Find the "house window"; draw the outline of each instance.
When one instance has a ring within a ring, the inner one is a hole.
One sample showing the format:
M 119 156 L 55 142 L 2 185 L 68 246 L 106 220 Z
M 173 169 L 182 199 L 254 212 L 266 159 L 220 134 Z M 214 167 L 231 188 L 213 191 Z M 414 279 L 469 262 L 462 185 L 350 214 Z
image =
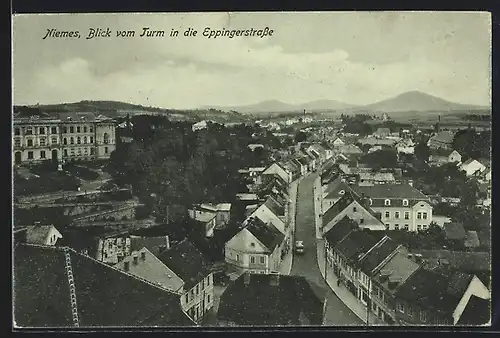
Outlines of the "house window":
M 27 141 L 27 145 L 28 147 L 32 147 L 33 145 L 33 140 L 32 139 L 28 139 Z
M 57 134 L 57 127 L 51 127 L 51 134 Z
M 196 287 L 196 295 L 199 295 L 199 284 L 197 284 Z
M 409 201 L 407 199 L 403 199 L 403 203 L 402 201 L 403 205 L 404 206 L 408 206 L 409 205 Z
M 89 143 L 93 143 L 93 138 L 91 135 L 89 138 Z
M 357 208 L 355 205 L 353 208 L 353 212 L 357 212 Z
M 109 137 L 108 133 L 104 133 L 103 138 L 103 140 L 104 144 L 108 144 L 109 142 Z
M 82 149 L 80 148 L 78 148 L 78 155 L 82 155 Z
M 15 142 L 15 147 L 20 147 L 21 146 L 21 142 L 20 139 L 15 139 L 14 144 Z
M 67 145 L 67 138 L 64 138 L 63 140 L 63 144 L 66 145 Z
M 385 211 L 385 218 L 390 218 L 390 212 L 389 211 Z
M 71 156 L 75 156 L 75 149 L 71 149 L 70 152 L 71 152 Z
M 27 127 L 25 133 L 25 135 L 32 135 L 33 133 L 33 131 L 31 127 Z
M 265 263 L 265 258 L 266 257 L 262 256 L 260 258 L 260 263 L 263 264 Z
M 207 303 L 210 303 L 211 299 L 210 295 L 207 295 Z
M 399 219 L 400 215 L 400 213 L 401 212 L 397 211 L 395 213 L 395 218 L 398 219 Z
M 93 132 L 93 128 L 91 125 L 89 128 L 89 132 L 92 133 Z
M 421 230 L 422 228 L 422 227 L 419 223 L 417 226 L 417 230 Z
M 425 311 L 421 310 L 420 309 L 419 318 L 420 316 L 420 321 L 425 322 L 427 321 L 427 315 Z
M 74 144 L 74 137 L 71 137 L 70 140 L 70 144 Z
M 70 126 L 70 133 L 74 133 L 74 127 L 72 126 Z
M 87 133 L 87 126 L 84 126 L 83 128 L 83 132 L 86 133 Z
M 409 220 L 409 217 L 410 213 L 406 211 L 404 213 L 404 218 L 405 220 Z
M 64 149 L 63 153 L 64 151 L 64 156 L 67 157 L 68 156 L 68 152 L 67 149 Z
M 399 230 L 399 224 L 395 224 L 394 227 L 395 230 Z
M 344 192 L 346 191 L 343 190 L 339 191 L 340 196 L 341 195 L 344 195 L 346 193 Z
M 386 230 L 389 230 L 389 223 L 386 223 L 385 226 Z
M 34 154 L 33 151 L 28 151 L 28 159 L 33 159 L 34 158 Z
M 405 230 L 409 230 L 409 224 L 405 224 L 404 226 Z
M 404 305 L 401 303 L 397 303 L 397 309 L 399 312 L 404 313 Z
M 81 129 L 80 126 L 76 126 L 78 127 L 75 129 L 77 129 L 77 133 L 80 133 Z
M 41 159 L 45 159 L 46 158 L 46 154 L 45 151 L 40 151 L 40 157 Z
M 67 133 L 68 131 L 68 129 L 65 125 L 63 128 L 63 133 Z
M 250 258 L 250 263 L 253 264 L 255 263 L 255 258 L 256 257 L 252 256 Z
M 87 142 L 87 136 L 84 136 L 83 139 L 83 143 L 86 144 Z
M 426 220 L 427 218 L 427 212 L 423 212 L 422 215 L 423 215 L 423 219 Z
M 385 199 L 384 204 L 386 206 L 390 206 L 391 204 L 391 203 L 390 199 Z
M 185 303 L 188 303 L 189 301 L 189 295 L 187 292 L 185 295 Z
M 104 147 L 104 151 L 106 155 L 108 152 L 108 147 Z
M 39 134 L 45 134 L 45 128 L 43 127 L 39 127 Z
M 53 144 L 57 144 L 57 137 L 52 137 L 51 140 L 52 145 Z
M 20 128 L 14 128 L 14 135 L 20 135 Z
M 360 224 L 364 224 L 364 220 L 362 217 L 360 220 Z
M 45 146 L 45 138 L 41 138 L 39 141 L 40 145 L 41 146 Z
M 411 305 L 408 305 L 406 311 L 408 316 L 411 317 L 412 317 L 413 314 Z
M 78 136 L 77 139 L 77 144 L 81 144 L 81 137 Z
M 94 148 L 90 148 L 90 155 L 94 155 L 95 151 L 95 149 Z
M 239 254 L 236 254 L 236 261 L 240 261 L 240 257 Z

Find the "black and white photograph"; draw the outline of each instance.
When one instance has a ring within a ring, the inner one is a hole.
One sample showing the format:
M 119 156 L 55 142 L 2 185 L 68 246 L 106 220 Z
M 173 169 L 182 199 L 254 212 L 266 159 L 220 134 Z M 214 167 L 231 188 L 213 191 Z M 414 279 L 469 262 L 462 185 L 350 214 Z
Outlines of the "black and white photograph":
M 334 11 L 330 12 L 222 12 L 16 14 L 12 15 L 12 297 L 13 329 L 161 329 L 195 328 L 338 327 L 491 327 L 491 244 L 492 20 L 489 12 L 417 11 Z

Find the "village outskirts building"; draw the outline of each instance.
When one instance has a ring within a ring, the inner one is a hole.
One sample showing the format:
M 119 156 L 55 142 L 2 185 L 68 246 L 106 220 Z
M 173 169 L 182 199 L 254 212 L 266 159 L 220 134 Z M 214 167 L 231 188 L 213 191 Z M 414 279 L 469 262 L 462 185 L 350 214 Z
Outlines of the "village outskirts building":
M 61 163 L 74 160 L 108 159 L 116 147 L 115 132 L 115 121 L 102 115 L 96 116 L 92 113 L 85 113 L 62 113 L 55 117 L 45 118 L 41 117 L 19 118 L 14 118 L 13 125 L 13 154 L 14 164 L 32 163 L 51 160 Z

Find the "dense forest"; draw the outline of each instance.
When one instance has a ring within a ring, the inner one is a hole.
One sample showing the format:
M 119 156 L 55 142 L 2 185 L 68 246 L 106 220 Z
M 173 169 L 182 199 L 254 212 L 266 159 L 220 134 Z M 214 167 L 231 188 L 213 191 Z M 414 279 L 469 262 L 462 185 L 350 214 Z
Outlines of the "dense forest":
M 159 217 L 171 220 L 184 215 L 187 208 L 195 203 L 206 202 L 232 202 L 238 192 L 245 191 L 246 185 L 237 170 L 253 166 L 265 166 L 268 162 L 269 154 L 267 144 L 277 142 L 271 134 L 261 130 L 256 126 L 250 126 L 242 124 L 230 128 L 210 122 L 207 129 L 193 132 L 190 123 L 182 122 L 172 122 L 162 116 L 134 116 L 131 120 L 133 126 L 131 130 L 117 132 L 117 138 L 124 136 L 133 137 L 133 142 L 118 145 L 116 151 L 111 154 L 109 169 L 119 184 L 131 184 L 135 194 L 145 201 L 155 196 L 156 213 Z M 248 145 L 253 143 L 263 143 L 265 148 L 256 148 L 252 153 Z
M 453 149 L 457 150 L 462 156 L 462 161 L 465 161 L 470 158 L 478 159 L 481 158 L 489 159 L 491 152 L 491 130 L 487 130 L 479 132 L 477 132 L 472 128 L 457 131 L 454 137 L 453 144 Z

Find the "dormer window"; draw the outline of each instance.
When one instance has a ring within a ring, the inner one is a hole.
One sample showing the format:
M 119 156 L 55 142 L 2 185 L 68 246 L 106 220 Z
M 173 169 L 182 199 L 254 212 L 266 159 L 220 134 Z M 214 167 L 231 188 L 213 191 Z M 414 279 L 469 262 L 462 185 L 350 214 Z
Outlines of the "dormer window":
M 344 189 L 343 191 L 342 189 L 339 193 L 340 195 L 344 195 L 345 193 Z
M 385 199 L 384 204 L 386 206 L 390 206 L 391 202 L 390 199 Z
M 409 201 L 406 199 L 404 199 L 403 202 L 403 206 L 408 206 L 409 205 Z

